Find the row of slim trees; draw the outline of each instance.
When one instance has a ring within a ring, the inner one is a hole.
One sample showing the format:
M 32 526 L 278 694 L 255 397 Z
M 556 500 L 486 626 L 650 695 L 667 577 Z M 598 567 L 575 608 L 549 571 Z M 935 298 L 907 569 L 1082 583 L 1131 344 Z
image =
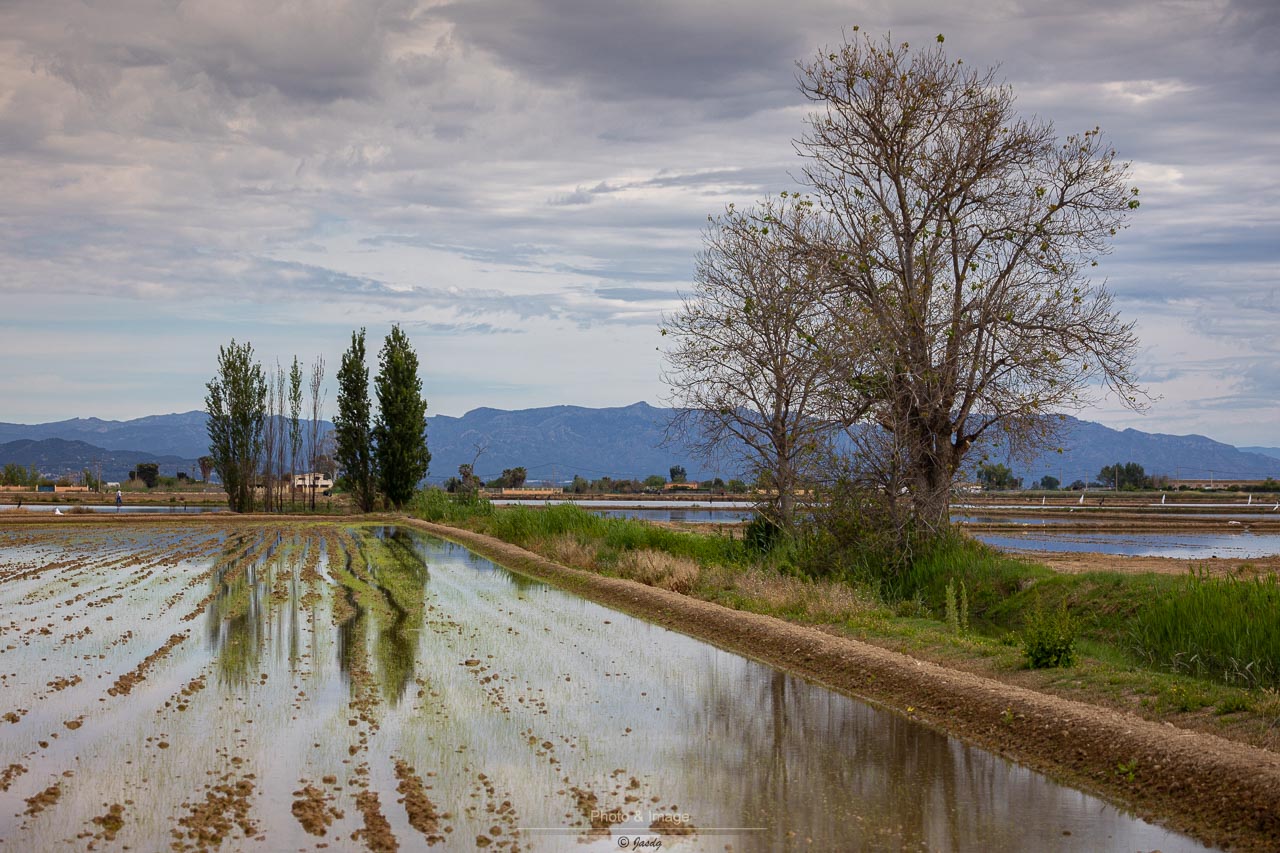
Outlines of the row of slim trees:
M 709 218 L 692 290 L 679 312 L 663 321 L 671 402 L 682 410 L 674 429 L 709 454 L 737 448 L 777 495 L 769 509 L 778 526 L 791 530 L 800 518 L 795 496 L 823 486 L 871 500 L 898 531 L 938 531 L 949 523 L 950 494 L 961 467 L 996 446 L 1017 452 L 1044 445 L 1055 428 L 1054 413 L 1081 408 L 1097 388 L 1113 390 L 1124 404 L 1139 409 L 1144 398 L 1131 369 L 1137 342 L 1132 325 L 1121 320 L 1106 286 L 1087 277 L 1139 201 L 1127 170 L 1096 128 L 1061 140 L 1047 121 L 1019 117 L 1011 90 L 988 71 L 949 60 L 938 41 L 924 50 L 859 35 L 855 33 L 800 68 L 800 89 L 814 108 L 795 146 L 801 158 L 799 189 Z
M 227 490 L 229 507 L 236 512 L 252 511 L 259 491 L 265 511 L 282 510 L 287 498 L 296 505 L 298 495 L 296 480 L 300 461 L 305 460 L 311 475 L 321 468 L 327 443 L 323 428 L 325 362 L 322 356 L 314 361 L 310 370 L 308 420 L 303 421 L 303 370 L 296 357 L 287 373 L 278 363 L 274 371 L 265 369 L 254 357 L 252 344 L 232 342 L 219 350 L 217 373 L 207 385 L 206 405 L 211 464 Z M 426 401 L 422 399 L 417 357 L 406 335 L 397 324 L 386 338 L 374 382 L 378 404 L 376 416 L 370 399 L 364 328 L 352 334 L 351 347 L 344 353 L 338 373 L 337 409 L 332 436 L 333 458 L 358 509 L 368 513 L 382 496 L 393 506 L 402 507 L 426 472 L 431 457 L 426 446 Z M 317 487 L 313 476 L 308 477 L 302 496 L 314 510 Z

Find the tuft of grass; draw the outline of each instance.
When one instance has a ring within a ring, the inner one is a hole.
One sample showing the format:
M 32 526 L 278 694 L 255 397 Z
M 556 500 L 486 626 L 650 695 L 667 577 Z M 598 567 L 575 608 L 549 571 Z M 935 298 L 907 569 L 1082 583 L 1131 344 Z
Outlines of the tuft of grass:
M 1276 576 L 1248 579 L 1209 576 L 1206 572 L 1191 572 L 1173 593 L 1146 604 L 1134 619 L 1130 636 L 1134 650 L 1153 666 L 1249 687 L 1280 685 L 1280 584 Z
M 784 574 L 764 566 L 743 570 L 730 570 L 722 572 L 717 585 L 723 594 L 741 602 L 750 602 L 752 611 L 822 623 L 834 623 L 883 614 L 883 605 L 871 590 L 830 579 L 813 579 Z
M 547 556 L 556 561 L 575 568 L 590 570 L 595 568 L 599 557 L 599 547 L 597 543 L 589 541 L 584 541 L 575 536 L 568 534 L 563 534 L 547 542 L 544 551 Z
M 660 551 L 642 549 L 627 551 L 618 556 L 615 569 L 619 575 L 652 586 L 685 594 L 691 592 L 700 576 L 700 568 L 697 562 L 689 558 L 676 556 Z

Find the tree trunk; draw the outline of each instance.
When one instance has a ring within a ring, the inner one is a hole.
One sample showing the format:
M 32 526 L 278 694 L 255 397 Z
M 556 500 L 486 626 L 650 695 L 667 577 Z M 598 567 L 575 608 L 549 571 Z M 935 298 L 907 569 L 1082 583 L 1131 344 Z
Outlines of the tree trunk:
M 954 467 L 952 463 L 953 449 L 947 439 L 937 440 L 938 431 L 921 429 L 913 438 L 912 470 L 910 478 L 911 488 L 911 502 L 915 519 L 921 529 L 930 534 L 942 533 L 949 527 L 951 490 Z

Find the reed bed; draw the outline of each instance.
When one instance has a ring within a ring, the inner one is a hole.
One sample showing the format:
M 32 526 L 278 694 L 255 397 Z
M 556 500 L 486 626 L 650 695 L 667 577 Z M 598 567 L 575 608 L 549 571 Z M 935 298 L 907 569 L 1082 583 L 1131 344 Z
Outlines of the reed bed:
M 1131 636 L 1135 651 L 1154 666 L 1248 687 L 1280 687 L 1280 583 L 1275 575 L 1248 579 L 1213 577 L 1204 572 L 1191 573 L 1173 593 L 1148 603 L 1135 617 Z

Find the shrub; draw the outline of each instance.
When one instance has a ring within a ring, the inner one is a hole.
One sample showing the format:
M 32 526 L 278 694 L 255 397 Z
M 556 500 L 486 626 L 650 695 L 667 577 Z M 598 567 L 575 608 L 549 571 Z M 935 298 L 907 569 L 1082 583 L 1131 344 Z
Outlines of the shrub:
M 1075 662 L 1075 642 L 1078 629 L 1076 621 L 1068 611 L 1064 601 L 1055 610 L 1047 610 L 1037 604 L 1030 612 L 1022 636 L 1023 651 L 1029 666 L 1034 669 L 1044 668 L 1069 667 Z
M 781 529 L 777 524 L 761 515 L 757 515 L 753 520 L 746 525 L 743 534 L 743 540 L 755 553 L 762 554 L 769 552 L 781 537 L 782 533 Z
M 969 624 L 968 617 L 968 602 L 967 589 L 963 580 L 960 582 L 958 596 L 954 580 L 950 580 L 947 585 L 945 591 L 945 620 L 952 633 L 963 634 L 968 633 Z

